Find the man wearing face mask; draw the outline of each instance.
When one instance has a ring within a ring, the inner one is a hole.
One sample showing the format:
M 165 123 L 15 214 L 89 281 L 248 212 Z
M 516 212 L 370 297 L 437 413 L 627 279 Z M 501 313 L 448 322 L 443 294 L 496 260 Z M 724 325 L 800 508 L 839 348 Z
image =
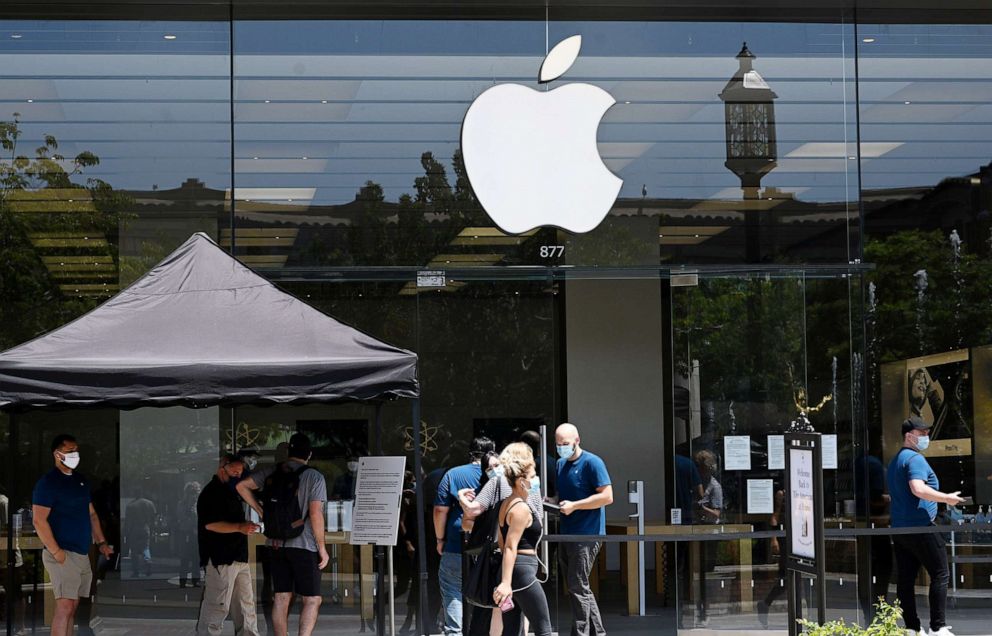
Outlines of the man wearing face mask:
M 949 493 L 940 492 L 938 478 L 921 452 L 929 447 L 929 425 L 918 416 L 913 415 L 902 424 L 903 446 L 889 464 L 888 474 L 891 502 L 891 527 L 933 527 L 938 503 L 957 505 L 964 501 L 959 492 Z M 941 533 L 932 533 L 898 534 L 893 536 L 894 550 L 898 570 L 897 593 L 906 626 L 914 635 L 926 636 L 916 609 L 915 581 L 921 565 L 930 576 L 930 636 L 954 636 L 945 622 L 946 597 L 949 574 L 945 543 Z
M 557 487 L 561 515 L 560 533 L 564 535 L 605 535 L 605 507 L 614 501 L 610 476 L 602 459 L 592 453 L 581 448 L 579 432 L 574 425 L 565 422 L 557 428 L 555 434 L 558 455 L 557 470 Z M 605 635 L 605 630 L 596 599 L 589 585 L 589 577 L 601 547 L 601 542 L 561 543 L 559 558 L 571 601 L 573 622 L 571 636 Z
M 355 490 L 358 464 L 359 466 L 358 458 L 354 456 L 349 456 L 346 463 L 347 473 L 341 475 L 336 478 L 332 489 L 331 497 L 335 500 L 353 500 L 355 496 Z
M 248 535 L 259 531 L 259 526 L 245 519 L 240 497 L 229 487 L 240 479 L 245 469 L 244 459 L 228 452 L 221 460 L 216 474 L 200 493 L 196 503 L 198 541 L 199 545 L 199 565 L 205 569 L 205 581 L 196 633 L 217 636 L 223 633 L 225 619 L 230 614 L 234 623 L 235 633 L 247 636 L 259 636 L 250 568 L 248 562 Z
M 45 548 L 41 557 L 50 578 L 55 599 L 55 608 L 51 629 L 52 636 L 71 636 L 80 597 L 89 597 L 92 579 L 92 572 L 88 555 L 92 543 L 97 543 L 102 554 L 109 559 L 113 552 L 104 537 L 99 519 L 92 504 L 88 481 L 81 475 L 74 472 L 81 460 L 76 439 L 70 435 L 62 434 L 55 437 L 51 445 L 55 467 L 36 483 L 33 493 L 33 516 L 35 529 Z

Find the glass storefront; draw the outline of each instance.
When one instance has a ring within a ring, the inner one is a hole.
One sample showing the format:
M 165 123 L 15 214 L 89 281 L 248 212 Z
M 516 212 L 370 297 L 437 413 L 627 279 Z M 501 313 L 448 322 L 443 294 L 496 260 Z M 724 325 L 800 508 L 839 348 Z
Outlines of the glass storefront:
M 376 338 L 419 354 L 422 475 L 413 475 L 412 404 L 362 405 L 72 410 L 0 414 L 2 634 L 49 633 L 54 602 L 29 514 L 32 487 L 52 462 L 47 444 L 60 431 L 77 436 L 96 505 L 119 558 L 95 561 L 94 599 L 80 609 L 80 633 L 151 634 L 193 629 L 201 593 L 190 504 L 211 477 L 221 451 L 253 450 L 260 468 L 280 461 L 290 434 L 307 432 L 331 500 L 318 634 L 348 635 L 375 629 L 383 571 L 373 548 L 348 545 L 342 502 L 352 497 L 348 459 L 373 453 L 408 457 L 410 487 L 428 488 L 440 469 L 466 463 L 471 439 L 487 435 L 499 446 L 568 420 L 579 427 L 584 447 L 604 458 L 615 486 L 605 541 L 591 579 L 611 634 L 755 633 L 786 628 L 779 436 L 806 428 L 832 437 L 824 489 L 828 618 L 866 623 L 878 595 L 896 596 L 893 564 L 884 477 L 904 417 L 917 412 L 936 427 L 931 461 L 945 488 L 974 496 L 948 543 L 952 569 L 949 622 L 958 634 L 981 634 L 992 602 L 992 529 L 971 524 L 992 502 L 991 398 L 987 378 L 992 371 L 992 218 L 992 171 L 987 154 L 992 135 L 992 18 L 985 12 L 873 12 L 859 18 L 831 2 L 742 13 L 744 7 L 536 7 L 489 2 L 462 9 L 285 5 L 103 6 L 86 9 L 52 4 L 0 11 L 0 350 L 25 342 L 87 312 L 140 277 L 193 233 L 201 231 L 285 291 Z M 575 33 L 583 36 L 581 55 L 558 85 L 588 81 L 616 98 L 598 130 L 603 161 L 624 183 L 604 222 L 584 235 L 545 226 L 516 236 L 503 233 L 475 199 L 460 152 L 461 121 L 472 100 L 495 83 L 533 85 L 547 49 Z M 431 609 L 439 603 L 435 558 L 425 580 L 417 569 L 415 499 L 408 493 L 394 561 L 397 628 L 415 626 L 416 590 L 425 583 Z M 572 613 L 551 540 L 547 591 L 556 632 L 568 631 Z M 250 553 L 258 603 L 271 634 L 271 583 L 260 541 Z M 723 492 L 716 514 L 695 505 L 686 479 L 696 473 Z M 645 542 L 638 544 L 626 491 L 633 480 L 645 482 Z M 443 287 L 417 287 L 420 270 L 443 271 Z M 760 90 L 757 102 L 739 97 L 744 88 Z

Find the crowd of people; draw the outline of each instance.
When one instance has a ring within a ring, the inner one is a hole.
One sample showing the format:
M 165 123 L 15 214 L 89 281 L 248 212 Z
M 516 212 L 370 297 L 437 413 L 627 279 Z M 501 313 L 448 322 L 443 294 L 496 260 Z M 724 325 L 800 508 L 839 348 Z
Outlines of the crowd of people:
M 540 559 L 547 510 L 558 516 L 557 571 L 569 594 L 573 636 L 604 635 L 607 631 L 589 580 L 605 535 L 605 508 L 613 502 L 613 487 L 604 460 L 582 447 L 578 428 L 565 422 L 555 430 L 556 460 L 547 457 L 539 437 L 530 431 L 498 451 L 493 441 L 483 436 L 472 440 L 465 464 L 423 475 L 422 492 L 433 501 L 425 541 L 429 547 L 427 630 L 461 635 L 465 621 L 468 634 L 519 636 L 525 623 L 538 636 L 550 636 L 552 630 L 548 601 L 543 587 L 550 565 Z M 287 636 L 291 601 L 300 599 L 299 635 L 309 636 L 315 628 L 322 600 L 321 574 L 331 560 L 324 542 L 324 514 L 328 493 L 323 473 L 308 464 L 312 456 L 311 440 L 301 432 L 291 436 L 280 462 L 251 471 L 242 455 L 224 454 L 207 485 L 188 481 L 176 510 L 180 586 L 203 587 L 196 633 L 218 635 L 230 617 L 238 634 L 259 634 L 247 538 L 266 527 L 266 569 L 271 580 L 273 628 L 276 636 Z M 93 576 L 89 554 L 94 543 L 107 564 L 115 553 L 100 517 L 110 514 L 100 490 L 92 494 L 88 480 L 76 470 L 82 460 L 76 438 L 61 433 L 51 443 L 54 468 L 37 480 L 32 497 L 33 524 L 43 545 L 42 559 L 55 595 L 52 636 L 70 636 L 80 600 L 92 596 Z M 939 503 L 960 504 L 960 493 L 941 493 L 937 478 L 921 452 L 928 446 L 929 426 L 919 417 L 908 418 L 902 427 L 904 444 L 875 488 L 879 499 L 888 481 L 892 528 L 933 526 Z M 914 580 L 921 567 L 930 574 L 930 634 L 951 635 L 945 616 L 948 569 L 942 535 L 924 531 L 894 536 L 899 596 L 907 627 L 915 634 L 924 634 L 915 604 Z M 691 458 L 675 455 L 676 499 L 684 523 L 720 524 L 724 507 L 717 455 L 702 449 Z M 407 470 L 404 483 L 398 540 L 397 593 L 408 595 L 405 630 L 414 620 L 419 598 L 417 479 Z M 494 521 L 501 559 L 490 597 L 466 610 L 464 573 L 473 569 L 481 557 L 462 555 L 467 536 L 483 518 Z M 123 538 L 130 548 L 132 576 L 150 573 L 150 534 L 156 518 L 155 504 L 138 494 L 126 506 Z M 706 548 L 700 558 L 699 620 L 706 621 L 706 572 L 714 565 L 715 553 Z M 349 459 L 349 473 L 334 482 L 333 497 L 354 497 L 357 457 Z M 781 591 L 776 587 L 757 605 L 762 622 Z M 775 492 L 773 523 L 783 514 L 784 491 Z M 539 479 L 542 465 L 551 488 Z M 254 513 L 256 522 L 246 518 L 246 504 Z

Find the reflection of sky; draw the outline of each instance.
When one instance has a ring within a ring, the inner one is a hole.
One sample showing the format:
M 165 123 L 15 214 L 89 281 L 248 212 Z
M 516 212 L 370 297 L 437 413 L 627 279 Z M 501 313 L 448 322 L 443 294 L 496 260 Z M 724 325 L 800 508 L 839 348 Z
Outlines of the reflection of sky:
M 532 85 L 546 47 L 544 22 L 341 21 L 337 22 L 237 22 L 235 29 L 235 165 L 237 186 L 275 199 L 289 191 L 312 193 L 314 203 L 349 202 L 366 179 L 382 184 L 390 201 L 413 189 L 423 151 L 431 151 L 448 164 L 457 146 L 461 119 L 470 101 L 493 82 L 515 81 Z M 551 44 L 575 32 L 584 35 L 583 53 L 565 80 L 593 82 L 610 91 L 619 102 L 606 115 L 599 131 L 601 153 L 610 167 L 626 181 L 620 196 L 640 197 L 643 184 L 652 198 L 739 197 L 736 178 L 725 167 L 723 107 L 717 95 L 738 66 L 734 57 L 744 39 L 758 57 L 754 66 L 775 90 L 779 163 L 762 185 L 789 191 L 806 200 L 835 201 L 854 198 L 858 173 L 847 157 L 855 153 L 854 34 L 851 25 L 736 23 L 583 22 L 550 24 Z M 0 117 L 20 111 L 28 149 L 45 133 L 57 136 L 66 155 L 89 149 L 101 157 L 101 165 L 87 173 L 126 189 L 172 188 L 193 176 L 218 189 L 230 181 L 229 26 L 219 22 L 15 22 L 0 22 Z M 992 40 L 989 26 L 862 26 L 859 30 L 860 61 L 861 85 L 864 184 L 868 189 L 934 184 L 944 177 L 969 173 L 988 161 L 992 122 Z

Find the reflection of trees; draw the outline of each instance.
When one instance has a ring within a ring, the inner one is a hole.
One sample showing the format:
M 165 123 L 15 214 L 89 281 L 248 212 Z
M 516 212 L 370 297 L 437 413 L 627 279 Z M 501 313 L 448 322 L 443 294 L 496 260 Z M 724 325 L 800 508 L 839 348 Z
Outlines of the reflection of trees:
M 939 230 L 927 231 L 913 229 L 896 232 L 883 239 L 870 241 L 866 246 L 865 259 L 876 266 L 868 278 L 876 289 L 874 322 L 881 327 L 874 334 L 873 348 L 880 362 L 897 360 L 979 344 L 987 344 L 992 338 L 992 303 L 989 292 L 992 279 L 992 261 L 969 251 L 967 245 L 962 246 L 960 256 L 956 261 L 947 236 Z M 925 269 L 929 281 L 920 305 L 914 273 Z
M 349 265 L 399 265 L 422 264 L 443 250 L 464 227 L 485 224 L 487 217 L 472 193 L 461 156 L 461 151 L 457 149 L 452 160 L 456 185 L 451 185 L 445 166 L 430 152 L 423 152 L 420 162 L 425 174 L 416 178 L 413 183 L 414 193 L 401 195 L 397 204 L 386 204 L 382 186 L 370 180 L 363 185 L 355 197 L 360 207 L 348 230 L 347 239 L 347 255 L 333 251 L 326 256 L 344 258 Z M 311 251 L 319 248 L 315 245 L 311 245 Z
M 76 182 L 85 169 L 99 164 L 99 158 L 86 150 L 69 159 L 61 154 L 55 136 L 45 135 L 42 144 L 33 150 L 33 156 L 19 148 L 22 135 L 18 113 L 14 113 L 13 121 L 0 122 L 0 146 L 5 154 L 0 160 L 0 312 L 0 350 L 19 343 L 62 324 L 95 306 L 100 298 L 64 295 L 59 283 L 77 281 L 89 267 L 112 267 L 117 258 L 115 242 L 102 237 L 114 237 L 130 198 L 100 179 L 88 178 L 84 185 Z M 39 251 L 43 247 L 57 247 L 59 255 L 78 262 L 47 263 Z M 100 245 L 108 258 L 83 259 L 95 253 L 91 245 Z M 79 233 L 93 234 L 93 243 L 82 244 L 73 237 Z M 62 268 L 58 280 L 52 270 L 57 264 Z
M 676 372 L 688 376 L 692 361 L 699 360 L 701 398 L 741 403 L 766 402 L 776 405 L 787 415 L 794 400 L 794 388 L 788 369 L 802 365 L 804 339 L 803 310 L 803 291 L 800 280 L 727 278 L 703 279 L 698 287 L 676 289 L 673 295 L 673 322 L 675 338 Z

